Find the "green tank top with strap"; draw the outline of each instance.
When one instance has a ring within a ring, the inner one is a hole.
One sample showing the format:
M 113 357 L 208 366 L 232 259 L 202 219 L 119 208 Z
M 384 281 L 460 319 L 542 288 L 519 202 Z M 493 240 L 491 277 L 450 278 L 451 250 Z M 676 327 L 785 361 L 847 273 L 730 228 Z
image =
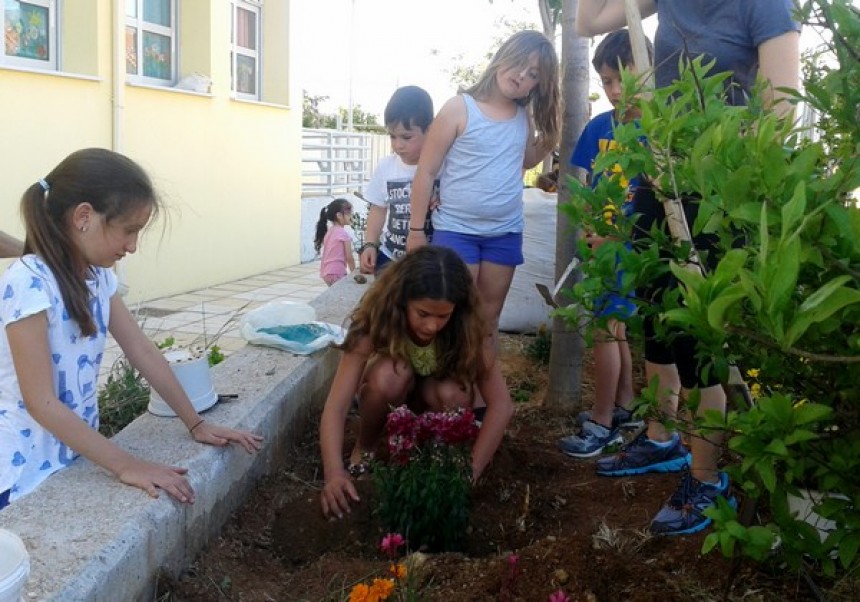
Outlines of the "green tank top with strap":
M 437 353 L 435 341 L 426 346 L 422 347 L 416 344 L 412 340 L 408 340 L 408 344 L 407 351 L 410 362 L 416 374 L 426 377 L 431 375 L 436 371 L 437 363 Z

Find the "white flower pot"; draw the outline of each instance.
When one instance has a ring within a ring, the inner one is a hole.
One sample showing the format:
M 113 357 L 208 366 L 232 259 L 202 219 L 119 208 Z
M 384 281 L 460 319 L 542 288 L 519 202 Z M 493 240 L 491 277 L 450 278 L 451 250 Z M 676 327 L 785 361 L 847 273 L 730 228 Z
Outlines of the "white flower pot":
M 30 568 L 29 555 L 21 539 L 13 533 L 4 529 L 0 529 L 0 602 L 18 602 L 24 599 L 23 590 L 28 577 Z
M 210 408 L 217 402 L 217 395 L 212 384 L 209 364 L 205 353 L 200 357 L 194 357 L 188 350 L 181 349 L 164 352 L 165 358 L 188 396 L 193 406 L 198 413 Z M 172 417 L 177 415 L 152 387 L 148 411 L 156 416 Z

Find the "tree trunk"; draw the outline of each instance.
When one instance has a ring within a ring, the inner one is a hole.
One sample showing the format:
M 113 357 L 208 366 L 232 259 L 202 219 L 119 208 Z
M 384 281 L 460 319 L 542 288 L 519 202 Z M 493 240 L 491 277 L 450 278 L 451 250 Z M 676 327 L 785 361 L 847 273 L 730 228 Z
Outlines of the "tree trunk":
M 539 9 L 541 17 L 543 32 L 552 43 L 554 47 L 556 44 L 556 23 L 558 14 L 554 8 L 560 0 L 538 0 Z M 547 173 L 552 170 L 553 156 L 551 152 L 541 163 L 541 173 Z
M 558 193 L 558 204 L 570 203 L 570 189 L 567 182 L 569 177 L 576 176 L 568 162 L 573 148 L 590 116 L 588 97 L 589 87 L 589 53 L 588 40 L 575 35 L 574 28 L 577 0 L 563 0 L 561 21 L 562 25 L 562 96 L 564 107 L 560 151 L 560 167 Z M 578 330 L 560 318 L 554 318 L 553 323 L 548 389 L 544 402 L 545 406 L 560 412 L 573 412 L 581 409 L 581 389 L 584 340 Z M 573 258 L 580 232 L 577 224 L 571 224 L 566 214 L 559 211 L 556 232 L 556 280 L 560 277 Z M 576 270 L 564 288 L 570 288 L 575 280 Z

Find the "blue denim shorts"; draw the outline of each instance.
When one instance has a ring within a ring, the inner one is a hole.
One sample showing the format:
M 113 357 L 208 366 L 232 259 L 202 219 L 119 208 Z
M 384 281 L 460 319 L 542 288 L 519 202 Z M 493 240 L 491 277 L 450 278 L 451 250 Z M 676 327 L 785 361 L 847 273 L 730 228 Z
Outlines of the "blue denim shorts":
M 446 231 L 436 229 L 434 232 L 432 244 L 449 248 L 453 250 L 469 265 L 479 265 L 482 261 L 505 266 L 517 266 L 524 263 L 523 248 L 523 233 L 507 233 L 495 236 L 484 236 Z

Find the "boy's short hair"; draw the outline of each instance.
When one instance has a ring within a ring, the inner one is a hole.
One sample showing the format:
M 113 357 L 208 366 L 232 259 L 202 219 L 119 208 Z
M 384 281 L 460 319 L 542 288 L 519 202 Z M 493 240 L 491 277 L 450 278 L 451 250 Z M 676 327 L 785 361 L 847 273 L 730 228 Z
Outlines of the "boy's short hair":
M 397 124 L 402 124 L 404 128 L 418 127 L 425 133 L 434 117 L 433 102 L 430 96 L 423 88 L 416 86 L 405 86 L 399 88 L 393 93 L 384 110 L 384 123 L 387 128 Z
M 619 70 L 619 61 L 622 67 L 634 67 L 634 62 L 632 48 L 628 29 L 620 29 L 610 33 L 603 38 L 596 48 L 592 62 L 594 69 L 599 72 L 602 67 L 606 66 L 615 70 Z M 650 62 L 653 62 L 654 47 L 646 35 L 645 38 Z

